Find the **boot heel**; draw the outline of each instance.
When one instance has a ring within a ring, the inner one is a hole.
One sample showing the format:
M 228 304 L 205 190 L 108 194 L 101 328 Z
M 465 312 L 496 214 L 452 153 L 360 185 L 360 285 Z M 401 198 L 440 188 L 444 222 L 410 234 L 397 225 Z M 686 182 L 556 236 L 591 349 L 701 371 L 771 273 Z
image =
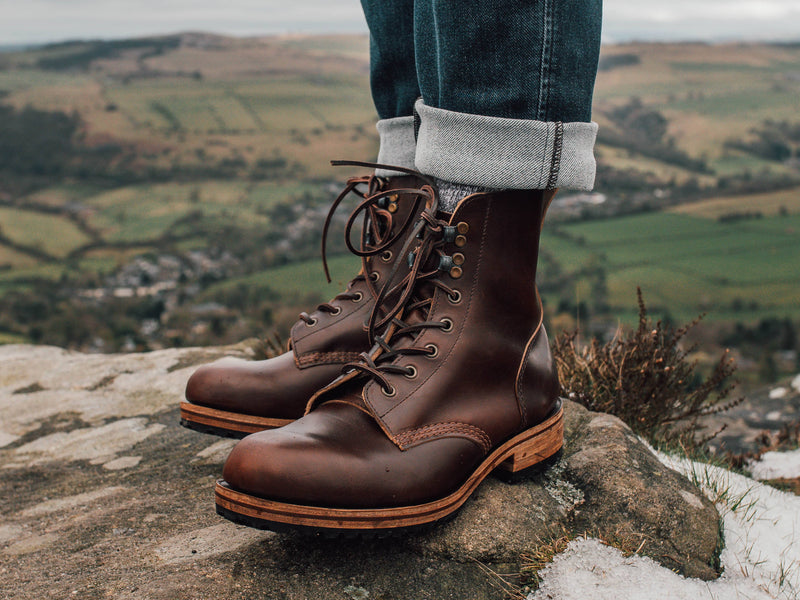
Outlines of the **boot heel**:
M 514 475 L 514 479 L 523 472 L 538 472 L 557 460 L 557 455 L 563 447 L 563 435 L 564 431 L 563 418 L 563 407 L 557 413 L 541 424 L 521 434 L 519 442 L 512 446 L 503 462 L 497 466 L 496 472 L 502 477 L 503 472 Z

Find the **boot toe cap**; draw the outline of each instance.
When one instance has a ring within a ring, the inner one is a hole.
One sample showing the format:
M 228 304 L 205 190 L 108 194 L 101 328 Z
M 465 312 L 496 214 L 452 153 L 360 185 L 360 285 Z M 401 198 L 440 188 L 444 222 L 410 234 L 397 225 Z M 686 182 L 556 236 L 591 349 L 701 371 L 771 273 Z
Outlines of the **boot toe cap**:
M 230 381 L 230 375 L 240 370 L 247 361 L 229 357 L 200 367 L 192 374 L 187 382 L 185 393 L 186 400 L 194 404 L 213 406 L 229 395 Z

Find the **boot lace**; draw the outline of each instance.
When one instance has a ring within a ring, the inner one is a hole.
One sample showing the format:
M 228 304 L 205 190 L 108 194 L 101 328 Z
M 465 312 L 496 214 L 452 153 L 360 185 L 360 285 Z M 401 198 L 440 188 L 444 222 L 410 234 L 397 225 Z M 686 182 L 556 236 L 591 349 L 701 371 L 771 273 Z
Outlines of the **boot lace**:
M 346 186 L 333 202 L 326 217 L 323 227 L 321 249 L 322 262 L 327 282 L 331 282 L 326 252 L 328 232 L 336 210 L 347 196 L 352 193 L 362 199 L 348 219 L 345 226 L 345 242 L 349 251 L 362 259 L 362 271 L 349 282 L 345 291 L 336 295 L 331 301 L 319 304 L 315 310 L 337 316 L 342 309 L 332 302 L 346 300 L 361 301 L 361 292 L 351 292 L 353 285 L 360 281 L 364 281 L 373 297 L 377 297 L 380 293 L 376 286 L 378 275 L 371 267 L 368 258 L 382 253 L 404 235 L 410 226 L 419 204 L 425 197 L 417 195 L 414 206 L 399 227 L 394 227 L 394 217 L 391 207 L 391 196 L 417 193 L 416 189 L 387 189 L 388 180 L 374 175 L 348 178 Z M 333 161 L 333 165 L 359 166 L 375 168 L 384 168 L 416 175 L 414 171 L 397 167 L 351 161 Z M 359 248 L 352 244 L 352 230 L 360 216 L 363 220 Z M 317 319 L 306 312 L 301 312 L 298 318 L 309 325 L 314 325 Z
M 402 375 L 411 378 L 416 377 L 416 369 L 410 365 L 405 367 L 395 363 L 398 357 L 423 355 L 432 357 L 438 354 L 438 349 L 431 344 L 423 346 L 416 344 L 419 334 L 427 329 L 434 328 L 446 331 L 454 327 L 450 319 L 431 320 L 430 315 L 434 294 L 438 288 L 452 299 L 459 297 L 458 292 L 444 282 L 441 275 L 452 267 L 454 259 L 445 252 L 445 246 L 455 238 L 455 228 L 449 225 L 448 221 L 437 217 L 438 195 L 433 185 L 424 185 L 419 191 L 429 202 L 404 245 L 401 256 L 407 256 L 410 271 L 407 276 L 395 286 L 390 286 L 391 277 L 379 292 L 369 323 L 370 331 L 374 344 L 370 351 L 362 353 L 359 359 L 343 366 L 342 373 L 357 371 L 378 383 L 386 396 L 394 396 L 395 388 L 390 384 L 389 375 Z M 382 335 L 376 335 L 376 331 L 388 324 Z M 398 262 L 393 269 L 393 274 L 400 266 Z M 393 303 L 387 299 L 397 297 Z

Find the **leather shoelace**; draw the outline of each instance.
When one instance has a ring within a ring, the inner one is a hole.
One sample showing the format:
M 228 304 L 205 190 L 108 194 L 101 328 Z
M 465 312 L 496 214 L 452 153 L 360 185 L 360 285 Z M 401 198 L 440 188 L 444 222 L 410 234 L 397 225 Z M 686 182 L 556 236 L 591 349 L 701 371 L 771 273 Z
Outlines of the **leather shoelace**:
M 400 226 L 395 228 L 393 214 L 387 208 L 390 195 L 416 194 L 419 190 L 411 189 L 386 189 L 387 180 L 373 175 L 349 178 L 346 186 L 333 202 L 325 219 L 322 235 L 321 250 L 323 266 L 327 282 L 331 282 L 326 252 L 328 231 L 334 215 L 338 207 L 349 194 L 353 193 L 363 199 L 350 215 L 345 226 L 345 242 L 349 251 L 362 258 L 362 268 L 360 273 L 350 281 L 346 291 L 338 294 L 330 301 L 318 305 L 315 310 L 335 315 L 342 309 L 333 305 L 332 301 L 353 300 L 359 299 L 359 294 L 349 291 L 357 281 L 365 281 L 371 294 L 376 298 L 380 293 L 375 284 L 377 279 L 370 270 L 368 258 L 382 253 L 404 235 L 410 226 L 423 196 L 417 195 L 414 206 Z M 385 168 L 416 175 L 412 170 L 370 163 L 351 161 L 332 161 L 334 165 L 358 166 L 372 168 Z M 361 229 L 360 248 L 355 247 L 352 242 L 352 231 L 357 221 L 363 213 L 363 223 Z M 317 321 L 305 311 L 298 317 L 311 326 Z
M 372 349 L 361 354 L 359 360 L 344 365 L 342 372 L 358 371 L 379 383 L 384 393 L 391 397 L 395 392 L 386 375 L 404 375 L 410 377 L 415 375 L 414 367 L 405 367 L 393 363 L 398 356 L 420 355 L 435 356 L 439 351 L 434 345 L 414 346 L 414 341 L 422 331 L 429 328 L 450 329 L 454 324 L 449 320 L 428 320 L 435 290 L 440 289 L 452 299 L 457 298 L 457 292 L 441 280 L 442 266 L 448 264 L 449 258 L 443 248 L 449 240 L 449 226 L 448 221 L 437 218 L 438 198 L 434 186 L 424 184 L 417 193 L 426 198 L 427 205 L 403 247 L 400 255 L 408 257 L 410 271 L 404 279 L 393 287 L 390 283 L 400 266 L 400 261 L 393 267 L 392 274 L 379 292 L 369 323 L 370 333 L 374 342 Z M 387 324 L 391 325 L 381 336 L 375 334 Z M 387 300 L 398 294 L 398 299 L 392 304 Z M 381 311 L 385 316 L 379 318 Z

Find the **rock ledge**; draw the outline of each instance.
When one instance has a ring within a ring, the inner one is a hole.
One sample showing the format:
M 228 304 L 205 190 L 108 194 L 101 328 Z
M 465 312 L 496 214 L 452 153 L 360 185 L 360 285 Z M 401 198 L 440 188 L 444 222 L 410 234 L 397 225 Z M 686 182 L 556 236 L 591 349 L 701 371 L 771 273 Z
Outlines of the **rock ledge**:
M 557 537 L 590 534 L 630 552 L 639 552 L 682 574 L 707 579 L 717 576 L 720 536 L 718 511 L 687 479 L 663 466 L 620 420 L 566 403 L 566 446 L 559 463 L 543 474 L 513 486 L 492 478 L 483 483 L 456 519 L 421 535 L 365 541 L 306 538 L 240 528 L 217 517 L 213 510 L 213 483 L 233 442 L 186 430 L 178 425 L 178 405 L 187 378 L 196 365 L 227 355 L 253 356 L 252 343 L 223 348 L 178 349 L 131 355 L 84 355 L 50 347 L 0 346 L 0 450 L 2 523 L 0 527 L 0 567 L 5 595 L 12 598 L 75 597 L 88 598 L 380 598 L 387 599 L 504 598 L 509 585 L 518 584 L 521 555 Z

